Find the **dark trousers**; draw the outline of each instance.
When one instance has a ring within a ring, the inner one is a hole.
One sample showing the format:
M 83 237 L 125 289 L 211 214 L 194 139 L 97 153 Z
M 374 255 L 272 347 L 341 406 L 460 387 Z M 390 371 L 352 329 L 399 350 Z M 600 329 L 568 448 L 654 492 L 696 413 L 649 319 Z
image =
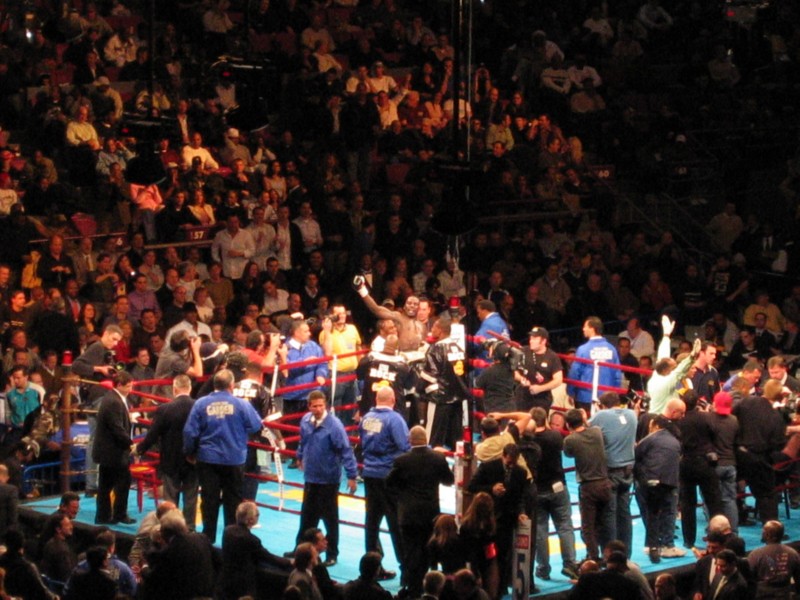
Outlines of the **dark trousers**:
M 243 499 L 255 501 L 257 495 L 258 487 L 260 480 L 252 477 L 248 477 L 247 474 L 260 474 L 260 470 L 257 457 L 257 449 L 249 446 L 247 449 L 247 454 L 244 468 L 243 485 Z
M 737 472 L 747 483 L 755 498 L 757 511 L 761 522 L 778 519 L 778 498 L 774 489 L 776 482 L 775 473 L 768 455 L 748 451 L 748 452 L 736 452 Z
M 338 484 L 318 484 L 305 482 L 299 532 L 297 536 L 297 543 L 300 543 L 302 535 L 307 529 L 317 527 L 321 518 L 325 526 L 326 536 L 328 541 L 327 558 L 332 559 L 337 557 L 339 553 L 338 545 L 339 537 Z
M 661 484 L 653 486 L 642 485 L 641 489 L 644 500 L 647 507 L 646 516 L 644 520 L 646 532 L 646 546 L 649 548 L 657 548 L 662 545 L 660 537 L 665 526 L 665 522 L 670 519 L 670 496 L 674 488 Z
M 608 479 L 602 479 L 581 483 L 579 487 L 579 506 L 581 518 L 581 536 L 586 546 L 588 559 L 599 560 L 601 544 L 609 540 L 601 540 L 601 532 L 607 517 L 611 495 L 611 486 Z
M 165 499 L 174 502 L 176 506 L 179 506 L 180 497 L 183 496 L 183 513 L 188 527 L 191 531 L 195 531 L 197 514 L 198 480 L 197 470 L 193 466 L 190 468 L 183 468 L 178 473 L 172 474 L 162 473 L 161 476 Z
M 99 482 L 96 503 L 96 523 L 105 522 L 127 518 L 127 512 L 128 498 L 131 481 L 129 465 L 110 466 L 99 465 Z M 112 512 L 111 497 L 112 490 L 115 495 Z
M 443 446 L 455 451 L 455 445 L 458 440 L 462 439 L 462 403 L 459 401 L 448 404 L 436 404 L 432 423 L 430 429 L 430 442 L 431 447 Z
M 243 465 L 221 465 L 202 462 L 198 462 L 198 475 L 201 488 L 203 533 L 213 544 L 216 540 L 219 509 L 221 503 L 223 507 L 224 525 L 227 526 L 235 523 L 235 512 L 242 499 Z
M 684 545 L 691 548 L 695 545 L 696 535 L 697 488 L 699 486 L 709 515 L 722 514 L 722 504 L 719 480 L 715 470 L 704 456 L 689 456 L 683 458 L 680 463 L 679 503 L 681 514 L 681 523 Z
M 365 543 L 366 551 L 374 551 L 384 555 L 379 536 L 379 528 L 384 517 L 386 518 L 395 555 L 398 561 L 402 560 L 402 552 L 399 537 L 400 533 L 395 504 L 388 493 L 386 487 L 385 480 L 381 478 L 364 477 L 366 514 L 365 521 Z
M 431 519 L 429 524 L 424 522 L 417 522 L 401 523 L 402 546 L 404 554 L 401 564 L 402 575 L 400 584 L 409 589 L 409 598 L 417 598 L 421 596 L 423 579 L 428 569 L 427 543 L 433 531 L 433 520 Z

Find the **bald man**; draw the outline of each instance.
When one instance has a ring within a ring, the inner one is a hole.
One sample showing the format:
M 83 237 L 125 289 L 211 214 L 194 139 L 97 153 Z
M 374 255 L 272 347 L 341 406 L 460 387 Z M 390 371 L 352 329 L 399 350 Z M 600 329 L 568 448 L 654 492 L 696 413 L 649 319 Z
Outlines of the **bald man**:
M 432 533 L 434 518 L 440 513 L 439 494 L 439 485 L 453 485 L 454 478 L 444 455 L 431 449 L 427 444 L 427 434 L 422 426 L 413 426 L 409 433 L 410 450 L 396 458 L 386 480 L 386 484 L 392 496 L 396 499 L 398 520 L 401 533 L 401 546 L 403 555 L 400 561 L 402 574 L 401 583 L 413 598 L 421 596 L 423 578 L 427 569 L 425 547 Z
M 800 592 L 800 554 L 792 548 L 782 543 L 784 532 L 784 526 L 779 520 L 769 520 L 762 527 L 762 540 L 765 545 L 752 551 L 748 556 L 747 560 L 753 580 L 757 583 L 755 598 L 790 598 L 792 589 L 796 592 Z
M 353 284 L 357 292 L 363 299 L 368 309 L 379 319 L 390 319 L 396 324 L 399 341 L 399 352 L 415 352 L 420 350 L 423 342 L 423 331 L 422 324 L 417 319 L 417 313 L 419 309 L 419 297 L 411 295 L 407 298 L 403 307 L 402 311 L 396 311 L 379 305 L 369 294 L 369 290 L 363 276 L 359 275 L 353 279 Z
M 359 428 L 364 464 L 362 475 L 365 486 L 366 507 L 365 530 L 365 548 L 367 552 L 378 552 L 383 556 L 384 552 L 379 539 L 379 527 L 384 517 L 386 517 L 396 558 L 401 559 L 400 533 L 395 506 L 387 491 L 386 479 L 396 458 L 410 449 L 409 432 L 404 418 L 394 410 L 396 401 L 394 389 L 387 384 L 379 389 L 375 396 L 375 406 L 366 413 L 360 421 Z M 396 574 L 382 568 L 378 576 L 382 580 L 392 579 Z

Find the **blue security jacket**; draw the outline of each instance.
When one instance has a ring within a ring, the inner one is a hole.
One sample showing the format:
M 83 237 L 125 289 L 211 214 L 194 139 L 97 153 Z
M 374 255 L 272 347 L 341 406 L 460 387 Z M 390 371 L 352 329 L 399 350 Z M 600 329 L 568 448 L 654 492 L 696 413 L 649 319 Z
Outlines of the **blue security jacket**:
M 475 335 L 477 337 L 482 337 L 488 340 L 496 340 L 496 338 L 489 334 L 489 330 L 507 337 L 509 336 L 509 331 L 508 326 L 504 320 L 496 311 L 488 315 L 482 322 L 478 330 Z M 482 348 L 480 344 L 475 343 L 473 346 L 475 352 L 475 356 L 484 360 L 490 360 L 487 349 Z
M 186 455 L 195 455 L 198 461 L 220 465 L 243 465 L 246 461 L 248 437 L 262 429 L 261 417 L 248 401 L 235 397 L 227 391 L 216 391 L 200 399 L 193 406 L 183 432 L 183 450 Z
M 343 466 L 349 480 L 357 477 L 357 463 L 347 434 L 340 420 L 332 414 L 327 414 L 317 427 L 311 413 L 306 413 L 300 421 L 300 441 L 297 451 L 297 458 L 303 462 L 305 479 L 306 483 L 325 484 L 339 484 L 341 480 L 341 472 Z
M 319 376 L 327 379 L 329 371 L 327 362 L 320 363 L 291 369 L 284 385 L 290 386 L 313 382 Z M 288 344 L 287 362 L 293 363 L 324 356 L 323 350 L 316 342 L 310 341 L 301 346 L 293 340 L 289 340 Z M 285 400 L 300 400 L 305 401 L 313 388 L 284 393 Z
M 618 364 L 620 363 L 616 348 L 601 336 L 597 336 L 590 339 L 576 350 L 576 357 Z M 591 384 L 592 382 L 593 365 L 577 362 L 573 362 L 569 372 L 569 378 Z M 615 387 L 622 387 L 622 371 L 606 367 L 600 367 L 598 384 Z M 592 402 L 592 389 L 579 388 L 569 383 L 567 390 L 568 394 L 575 399 L 575 403 L 588 404 Z M 604 393 L 599 390 L 598 395 Z
M 363 469 L 362 473 L 363 477 L 385 478 L 388 474 L 396 457 L 410 449 L 408 438 L 409 431 L 405 421 L 401 415 L 389 407 L 374 407 L 362 418 L 359 427 L 363 453 Z

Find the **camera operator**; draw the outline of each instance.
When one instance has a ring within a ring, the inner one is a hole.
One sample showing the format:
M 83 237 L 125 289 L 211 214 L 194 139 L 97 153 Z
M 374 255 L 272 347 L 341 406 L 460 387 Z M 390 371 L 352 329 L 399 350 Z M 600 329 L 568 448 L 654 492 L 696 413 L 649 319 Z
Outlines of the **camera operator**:
M 520 352 L 503 342 L 490 343 L 489 351 L 493 364 L 481 372 L 476 380 L 475 387 L 484 391 L 483 399 L 478 398 L 478 407 L 480 411 L 485 413 L 498 412 L 510 412 L 515 410 L 514 400 L 515 382 L 515 376 L 512 366 L 512 356 L 515 351 Z
M 549 412 L 553 402 L 552 390 L 563 384 L 563 368 L 560 359 L 549 347 L 549 332 L 543 327 L 532 327 L 529 333 L 529 346 L 523 350 L 523 360 L 520 368 L 514 371 L 514 376 L 519 383 L 515 398 L 517 410 L 526 411 L 538 406 Z
M 168 348 L 165 347 L 160 356 L 156 367 L 155 378 L 160 379 L 168 379 L 173 380 L 176 376 L 184 374 L 193 378 L 197 378 L 203 376 L 203 363 L 200 353 L 201 339 L 188 331 L 184 329 L 175 332 L 171 337 Z M 160 386 L 158 394 L 171 398 L 172 390 L 172 384 Z
M 117 325 L 109 325 L 104 330 L 100 339 L 89 346 L 74 362 L 72 367 L 73 373 L 85 380 L 91 380 L 99 382 L 105 379 L 109 379 L 116 373 L 114 349 L 122 337 L 122 330 Z M 86 492 L 87 496 L 95 495 L 98 488 L 98 473 L 92 456 L 95 433 L 97 423 L 96 414 L 100 401 L 106 390 L 98 385 L 88 385 L 82 392 L 82 401 L 88 403 L 91 410 L 88 417 L 89 431 L 89 439 L 86 451 Z

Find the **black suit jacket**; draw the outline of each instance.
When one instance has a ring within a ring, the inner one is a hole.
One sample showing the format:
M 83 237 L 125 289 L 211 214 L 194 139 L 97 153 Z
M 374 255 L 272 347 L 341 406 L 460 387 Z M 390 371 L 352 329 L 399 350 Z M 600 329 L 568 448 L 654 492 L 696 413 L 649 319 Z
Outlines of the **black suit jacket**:
M 516 465 L 512 467 L 508 481 L 505 481 L 505 468 L 502 458 L 482 462 L 468 484 L 468 491 L 472 493 L 486 492 L 494 499 L 494 513 L 499 526 L 513 526 L 520 514 L 524 512 L 525 492 L 527 485 L 527 474 L 524 469 Z M 505 494 L 501 496 L 495 496 L 492 492 L 492 487 L 498 483 L 504 483 L 506 490 Z
M 693 592 L 702 594 L 704 598 L 708 597 L 711 587 L 710 570 L 715 567 L 714 556 L 710 555 L 707 555 L 700 558 L 695 565 L 695 578 L 693 588 Z
M 274 555 L 264 548 L 260 540 L 245 526 L 234 524 L 225 528 L 222 543 L 222 572 L 220 586 L 225 599 L 235 600 L 243 596 L 249 595 L 256 596 L 257 592 L 257 571 L 260 566 L 270 566 L 285 571 L 287 577 L 292 568 L 290 560 Z
M 148 564 L 152 566 L 145 578 L 145 600 L 188 600 L 198 597 L 214 597 L 214 583 L 216 576 L 213 550 L 207 537 L 197 533 L 190 532 L 175 536 L 163 550 L 148 554 Z
M 116 467 L 127 465 L 130 457 L 131 435 L 131 423 L 127 407 L 122 398 L 116 391 L 112 390 L 102 398 L 98 414 L 93 450 L 93 458 L 98 465 Z
M 454 477 L 443 454 L 425 446 L 417 446 L 396 458 L 386 481 L 387 485 L 397 499 L 399 524 L 404 525 L 432 525 L 432 521 L 440 513 L 439 496 L 439 484 L 453 485 Z
M 736 573 L 727 580 L 722 588 L 714 596 L 714 592 L 717 584 L 716 579 L 711 585 L 707 598 L 715 600 L 746 600 L 751 597 L 746 580 L 737 569 Z
M 195 467 L 186 461 L 183 451 L 183 429 L 195 400 L 187 395 L 180 395 L 171 402 L 159 406 L 155 412 L 153 422 L 145 438 L 137 447 L 137 452 L 142 455 L 157 443 L 160 449 L 160 470 L 172 477 Z

